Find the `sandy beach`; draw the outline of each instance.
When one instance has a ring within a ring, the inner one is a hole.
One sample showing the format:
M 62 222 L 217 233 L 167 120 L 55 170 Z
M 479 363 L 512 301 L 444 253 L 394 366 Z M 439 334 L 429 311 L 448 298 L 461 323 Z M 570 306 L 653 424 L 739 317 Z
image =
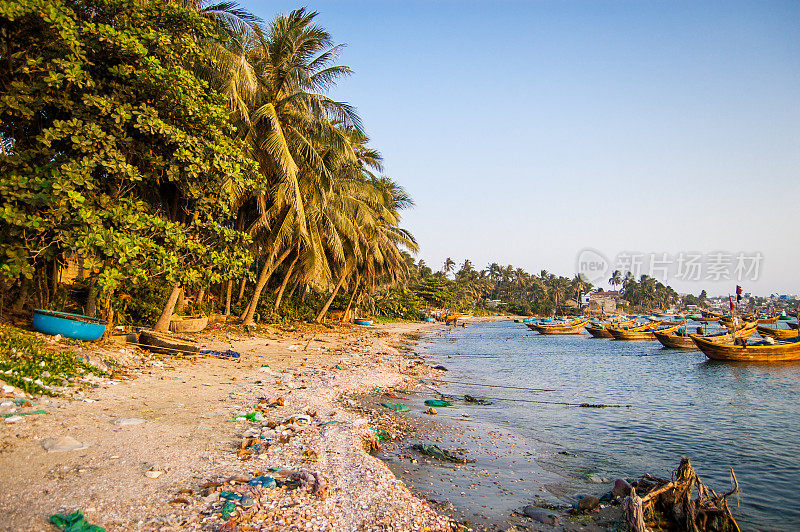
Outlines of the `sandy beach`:
M 222 351 L 232 349 L 242 354 L 241 359 L 181 358 L 153 354 L 125 344 L 65 348 L 97 362 L 112 359 L 124 366 L 124 377 L 115 380 L 94 378 L 71 397 L 32 397 L 30 408 L 48 412 L 1 425 L 0 468 L 3 472 L 1 506 L 3 530 L 54 530 L 48 519 L 51 514 L 82 510 L 89 522 L 116 530 L 450 530 L 456 526 L 452 519 L 438 514 L 397 479 L 383 462 L 366 452 L 377 441 L 376 430 L 398 431 L 389 415 L 381 426 L 341 402 L 342 395 L 395 388 L 413 391 L 421 379 L 439 374 L 402 352 L 410 337 L 439 326 L 430 324 L 391 324 L 372 327 L 337 326 L 334 330 L 319 326 L 265 327 L 252 336 L 213 328 L 199 337 L 205 347 Z M 281 487 L 251 486 L 248 481 L 263 475 L 275 478 Z M 67 451 L 44 450 L 55 442 L 81 447 Z M 235 418 L 256 412 L 256 421 Z M 223 520 L 227 500 L 231 516 Z

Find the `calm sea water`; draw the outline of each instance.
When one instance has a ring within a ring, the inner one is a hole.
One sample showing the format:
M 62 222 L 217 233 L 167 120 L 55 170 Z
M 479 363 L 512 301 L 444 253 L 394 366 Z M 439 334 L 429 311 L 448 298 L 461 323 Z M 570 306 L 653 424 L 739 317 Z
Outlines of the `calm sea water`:
M 719 493 L 730 488 L 730 466 L 734 469 L 741 488 L 740 506 L 733 511 L 744 530 L 800 530 L 800 364 L 724 363 L 709 361 L 698 351 L 665 350 L 656 342 L 624 342 L 580 336 L 542 336 L 515 322 L 473 323 L 432 337 L 420 345 L 423 355 L 449 368 L 448 380 L 555 390 L 541 393 L 450 384 L 442 390 L 458 395 L 469 394 L 496 399 L 492 406 L 470 409 L 472 423 L 509 427 L 517 434 L 556 449 L 568 449 L 574 458 L 551 453 L 539 459 L 543 467 L 561 471 L 576 490 L 585 488 L 585 472 L 610 480 L 649 473 L 668 478 L 683 456 L 689 456 L 702 479 Z M 626 405 L 630 407 L 594 409 L 552 404 L 558 402 Z

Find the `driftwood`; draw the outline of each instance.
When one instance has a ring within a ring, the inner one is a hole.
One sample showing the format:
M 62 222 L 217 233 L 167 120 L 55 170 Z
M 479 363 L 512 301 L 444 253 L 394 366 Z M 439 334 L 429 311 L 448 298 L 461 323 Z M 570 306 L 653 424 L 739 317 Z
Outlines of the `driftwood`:
M 704 484 L 693 468 L 688 458 L 683 458 L 671 481 L 647 475 L 640 477 L 638 481 L 632 483 L 634 488 L 623 503 L 626 521 L 631 529 L 636 532 L 645 532 L 649 530 L 666 530 L 728 532 L 741 532 L 727 504 L 728 497 L 739 492 L 738 480 L 731 468 L 731 490 L 722 495 L 718 495 Z M 637 491 L 642 495 L 637 497 Z

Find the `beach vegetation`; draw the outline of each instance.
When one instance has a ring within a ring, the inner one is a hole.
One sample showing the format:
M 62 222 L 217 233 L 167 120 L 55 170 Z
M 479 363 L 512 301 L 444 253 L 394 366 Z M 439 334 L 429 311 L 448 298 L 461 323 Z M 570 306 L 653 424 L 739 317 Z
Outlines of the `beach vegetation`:
M 401 212 L 414 204 L 401 185 L 383 175 L 382 156 L 372 145 L 353 106 L 329 98 L 330 89 L 351 70 L 337 63 L 343 49 L 317 21 L 317 13 L 302 8 L 264 22 L 233 4 L 206 5 L 200 2 L 113 0 L 14 0 L 0 5 L 0 57 L 5 67 L 0 78 L 0 201 L 0 314 L 24 315 L 36 307 L 103 315 L 110 323 L 134 323 L 165 331 L 174 312 L 221 312 L 238 315 L 245 323 L 288 316 L 322 322 L 330 308 L 346 298 L 348 308 L 404 314 L 406 295 L 387 296 L 386 289 L 401 286 L 408 273 L 407 253 L 418 250 L 413 236 L 400 226 Z

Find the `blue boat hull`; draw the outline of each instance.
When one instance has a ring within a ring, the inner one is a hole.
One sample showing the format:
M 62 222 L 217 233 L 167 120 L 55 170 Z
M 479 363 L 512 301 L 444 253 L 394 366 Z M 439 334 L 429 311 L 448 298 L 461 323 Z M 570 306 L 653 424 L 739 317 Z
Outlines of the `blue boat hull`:
M 373 321 L 371 320 L 356 319 L 355 321 L 354 319 L 354 323 L 358 325 L 373 325 Z
M 99 339 L 105 331 L 106 327 L 106 322 L 102 320 L 74 314 L 64 313 L 38 309 L 34 311 L 32 322 L 33 327 L 38 331 L 46 334 L 55 335 L 60 334 L 61 336 L 80 340 L 90 341 Z

